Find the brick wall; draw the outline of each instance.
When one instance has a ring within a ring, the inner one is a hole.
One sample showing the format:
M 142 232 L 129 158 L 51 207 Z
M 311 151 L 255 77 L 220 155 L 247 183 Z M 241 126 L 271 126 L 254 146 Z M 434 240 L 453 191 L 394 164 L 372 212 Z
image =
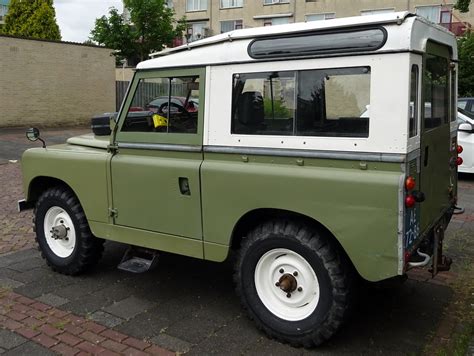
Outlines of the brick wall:
M 111 55 L 110 49 L 64 43 L 22 39 L 0 36 L 0 127 L 37 125 L 43 127 L 80 125 L 88 124 L 91 117 L 96 114 L 115 110 L 115 59 Z

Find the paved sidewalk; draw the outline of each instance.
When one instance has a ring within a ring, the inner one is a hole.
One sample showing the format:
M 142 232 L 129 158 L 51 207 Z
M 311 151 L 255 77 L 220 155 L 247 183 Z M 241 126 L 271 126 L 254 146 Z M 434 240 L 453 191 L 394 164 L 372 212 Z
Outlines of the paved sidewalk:
M 0 164 L 0 288 L 0 323 L 4 330 L 0 330 L 0 352 L 8 355 L 61 353 L 74 355 L 90 353 L 139 355 L 144 353 L 169 354 L 166 350 L 193 355 L 212 354 L 276 354 L 288 354 L 301 355 L 321 353 L 331 355 L 350 354 L 419 354 L 433 335 L 444 340 L 449 340 L 455 326 L 444 314 L 454 299 L 453 285 L 462 266 L 472 260 L 474 249 L 472 238 L 474 227 L 474 179 L 465 177 L 460 183 L 460 205 L 467 209 L 464 215 L 455 216 L 447 233 L 447 253 L 455 257 L 452 272 L 440 274 L 433 281 L 425 270 L 414 270 L 406 283 L 400 286 L 371 285 L 361 293 L 361 301 L 352 318 L 336 336 L 323 346 L 314 350 L 295 349 L 267 338 L 243 315 L 232 284 L 232 267 L 229 263 L 219 264 L 163 253 L 156 269 L 140 275 L 130 274 L 116 269 L 126 247 L 117 243 L 106 242 L 104 256 L 96 268 L 88 274 L 71 278 L 52 272 L 46 265 L 35 247 L 31 224 L 31 212 L 16 213 L 16 201 L 22 197 L 19 163 Z M 1 143 L 5 136 L 0 133 L 0 158 L 2 155 Z M 8 142 L 19 140 L 13 133 Z
M 0 128 L 0 164 L 8 162 L 10 160 L 19 160 L 22 154 L 26 149 L 34 147 L 41 147 L 41 141 L 33 142 L 28 141 L 26 137 L 26 128 Z M 41 138 L 45 141 L 47 145 L 54 144 L 64 143 L 67 138 L 91 132 L 91 129 L 87 127 L 75 127 L 73 128 L 60 128 L 40 130 L 41 134 Z

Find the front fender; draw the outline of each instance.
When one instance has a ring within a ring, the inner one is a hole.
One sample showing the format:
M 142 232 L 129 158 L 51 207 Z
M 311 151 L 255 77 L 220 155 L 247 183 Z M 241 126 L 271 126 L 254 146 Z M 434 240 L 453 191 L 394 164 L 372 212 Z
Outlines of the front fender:
M 45 189 L 62 182 L 71 188 L 79 199 L 88 220 L 103 222 L 108 222 L 109 193 L 108 174 L 107 166 L 111 155 L 106 150 L 65 144 L 40 148 L 26 150 L 22 157 L 23 185 L 27 204 L 31 205 Z

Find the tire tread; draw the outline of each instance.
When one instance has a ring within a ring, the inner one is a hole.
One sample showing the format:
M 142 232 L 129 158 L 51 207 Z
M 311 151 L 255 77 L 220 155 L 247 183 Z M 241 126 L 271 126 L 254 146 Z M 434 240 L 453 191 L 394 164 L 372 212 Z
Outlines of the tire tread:
M 236 291 L 249 318 L 255 322 L 258 329 L 262 330 L 271 338 L 297 346 L 302 346 L 308 348 L 319 345 L 334 335 L 343 323 L 347 316 L 350 304 L 351 274 L 346 262 L 338 251 L 338 247 L 333 242 L 330 237 L 315 229 L 308 227 L 306 224 L 285 219 L 286 220 L 269 220 L 259 225 L 247 233 L 247 236 L 243 237 L 241 245 L 234 268 L 234 280 L 236 287 Z M 322 261 L 332 283 L 333 302 L 325 320 L 314 330 L 308 333 L 294 337 L 283 334 L 266 325 L 255 315 L 247 301 L 242 286 L 241 269 L 244 257 L 255 243 L 272 237 L 273 234 L 295 239 L 300 243 L 315 252 Z
M 104 249 L 104 240 L 96 237 L 92 233 L 90 229 L 84 212 L 77 198 L 71 190 L 60 186 L 47 189 L 40 197 L 36 203 L 33 220 L 34 229 L 37 233 L 35 238 L 42 257 L 53 271 L 67 275 L 77 275 L 84 272 L 97 263 L 101 257 Z M 41 233 L 42 226 L 42 222 L 39 222 L 36 216 L 38 209 L 41 205 L 45 204 L 51 200 L 62 200 L 72 213 L 71 218 L 75 219 L 78 223 L 76 227 L 78 239 L 76 248 L 79 249 L 73 260 L 67 266 L 60 266 L 51 261 L 45 253 L 38 238 L 38 234 Z

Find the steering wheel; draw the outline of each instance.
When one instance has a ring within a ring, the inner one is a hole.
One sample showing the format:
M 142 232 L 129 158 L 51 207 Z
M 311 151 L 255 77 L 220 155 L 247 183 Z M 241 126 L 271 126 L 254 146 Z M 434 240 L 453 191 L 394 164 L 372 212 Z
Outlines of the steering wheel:
M 168 106 L 172 107 L 176 107 L 178 110 L 178 114 L 182 114 L 182 113 L 186 114 L 188 119 L 192 118 L 191 117 L 190 113 L 186 110 L 184 106 L 181 105 L 174 102 L 169 102 L 171 103 L 166 102 L 162 104 L 161 104 L 159 108 L 158 109 L 158 113 L 164 114 L 164 108 Z

